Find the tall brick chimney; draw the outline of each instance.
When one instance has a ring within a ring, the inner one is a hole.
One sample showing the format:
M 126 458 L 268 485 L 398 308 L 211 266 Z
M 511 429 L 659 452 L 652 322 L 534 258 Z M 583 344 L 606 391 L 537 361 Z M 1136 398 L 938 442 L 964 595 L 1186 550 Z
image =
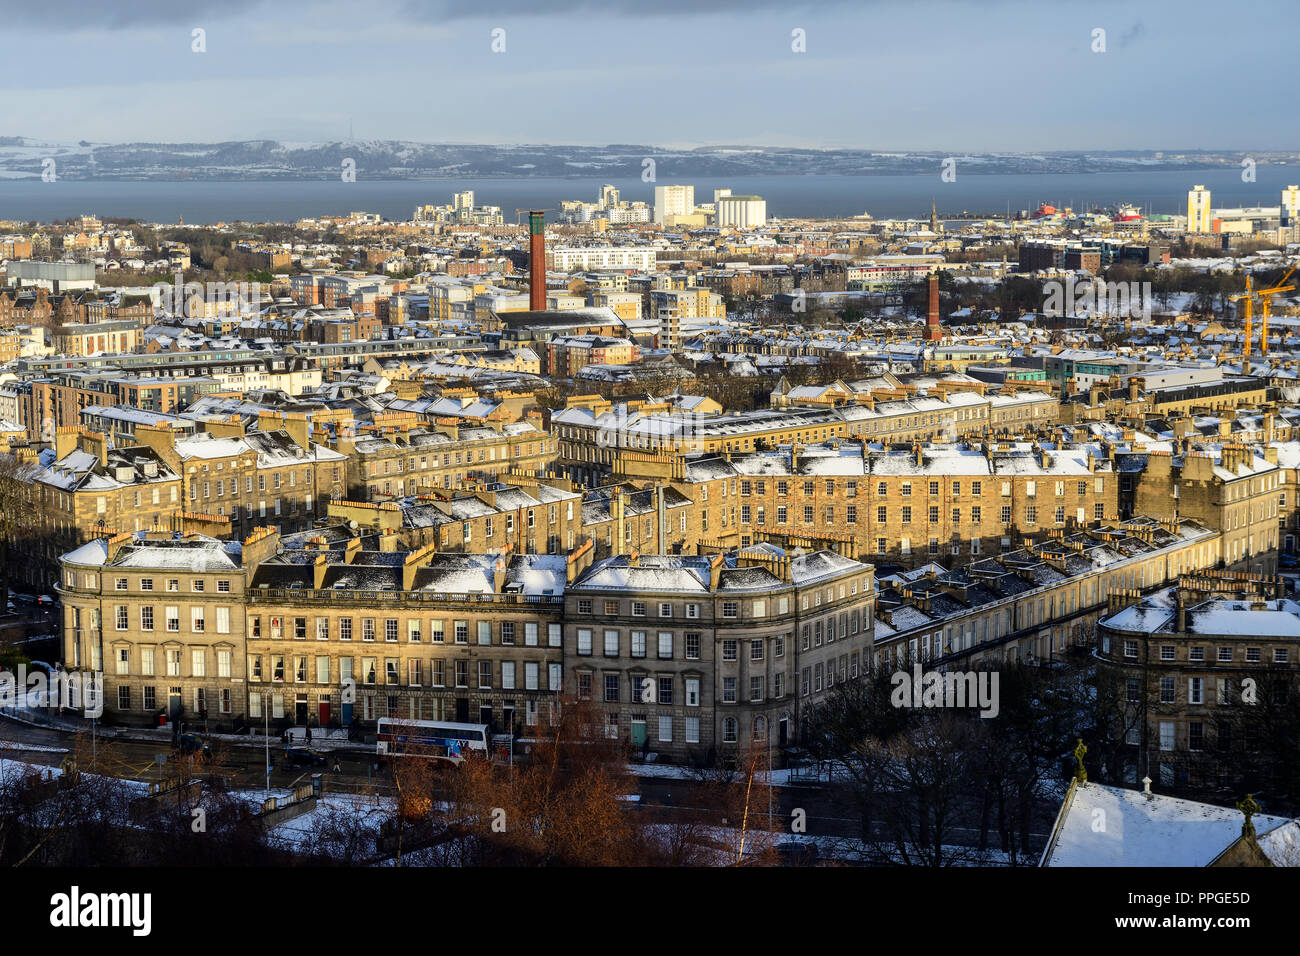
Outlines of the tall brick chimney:
M 529 284 L 530 298 L 530 311 L 540 311 L 546 309 L 546 272 L 544 238 L 544 215 L 542 211 L 533 210 L 529 212 L 530 274 Z
M 940 341 L 943 337 L 939 319 L 939 282 L 936 274 L 931 274 L 928 281 L 928 309 L 926 326 L 924 334 L 925 341 Z

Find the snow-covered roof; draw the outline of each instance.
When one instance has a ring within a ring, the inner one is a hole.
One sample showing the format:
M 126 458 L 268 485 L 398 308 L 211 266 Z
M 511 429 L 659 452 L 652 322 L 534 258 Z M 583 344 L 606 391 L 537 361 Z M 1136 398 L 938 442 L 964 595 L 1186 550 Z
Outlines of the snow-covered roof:
M 1239 810 L 1161 795 L 1086 782 L 1075 784 L 1068 795 L 1040 865 L 1046 866 L 1181 867 L 1204 867 L 1211 863 L 1242 835 L 1243 815 Z M 1257 814 L 1253 819 L 1257 833 L 1265 835 L 1292 822 L 1285 817 Z M 1282 839 L 1269 842 L 1275 849 L 1284 850 L 1295 832 L 1289 828 Z

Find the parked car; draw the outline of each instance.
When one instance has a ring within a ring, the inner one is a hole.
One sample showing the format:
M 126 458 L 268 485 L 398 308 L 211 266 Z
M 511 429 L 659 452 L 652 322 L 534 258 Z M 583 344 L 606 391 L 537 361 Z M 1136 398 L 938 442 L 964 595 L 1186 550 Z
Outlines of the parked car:
M 291 747 L 286 751 L 285 764 L 291 767 L 318 766 L 325 766 L 327 762 L 326 757 L 318 751 L 301 747 Z

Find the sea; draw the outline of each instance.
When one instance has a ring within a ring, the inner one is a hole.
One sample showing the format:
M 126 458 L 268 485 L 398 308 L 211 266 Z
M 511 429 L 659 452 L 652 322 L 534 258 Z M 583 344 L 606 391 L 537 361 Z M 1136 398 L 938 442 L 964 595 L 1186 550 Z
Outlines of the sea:
M 390 180 L 367 181 L 360 170 L 356 182 L 259 180 L 144 181 L 0 179 L 0 220 L 49 221 L 83 214 L 138 219 L 146 222 L 208 224 L 226 221 L 278 222 L 358 211 L 377 213 L 389 220 L 408 220 L 418 205 L 450 203 L 453 191 L 474 190 L 476 205 L 499 205 L 507 222 L 516 220 L 516 209 L 558 210 L 561 200 L 594 201 L 603 182 L 620 187 L 623 200 L 653 202 L 654 182 L 584 178 L 509 178 Z M 1241 170 L 1220 168 L 1200 170 L 1137 169 L 1119 172 L 1042 174 L 979 174 L 964 171 L 958 164 L 955 181 L 945 183 L 938 174 L 880 175 L 785 175 L 743 176 L 711 181 L 696 179 L 660 179 L 660 184 L 694 184 L 696 203 L 712 202 L 714 189 L 727 187 L 737 194 L 757 194 L 767 201 L 768 217 L 849 217 L 866 213 L 876 218 L 928 218 L 932 201 L 941 217 L 1014 214 L 1045 202 L 1078 210 L 1132 203 L 1148 214 L 1178 214 L 1185 211 L 1187 190 L 1198 184 L 1209 187 L 1215 207 L 1278 205 L 1282 186 L 1300 183 L 1300 165 L 1258 166 L 1253 182 L 1243 182 Z

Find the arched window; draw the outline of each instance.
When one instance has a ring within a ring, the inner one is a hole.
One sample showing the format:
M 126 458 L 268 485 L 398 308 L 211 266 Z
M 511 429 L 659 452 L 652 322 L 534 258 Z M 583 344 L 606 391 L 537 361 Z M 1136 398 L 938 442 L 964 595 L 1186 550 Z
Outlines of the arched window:
M 753 727 L 753 741 L 762 741 L 766 739 L 766 719 L 762 716 L 758 716 L 754 718 Z

